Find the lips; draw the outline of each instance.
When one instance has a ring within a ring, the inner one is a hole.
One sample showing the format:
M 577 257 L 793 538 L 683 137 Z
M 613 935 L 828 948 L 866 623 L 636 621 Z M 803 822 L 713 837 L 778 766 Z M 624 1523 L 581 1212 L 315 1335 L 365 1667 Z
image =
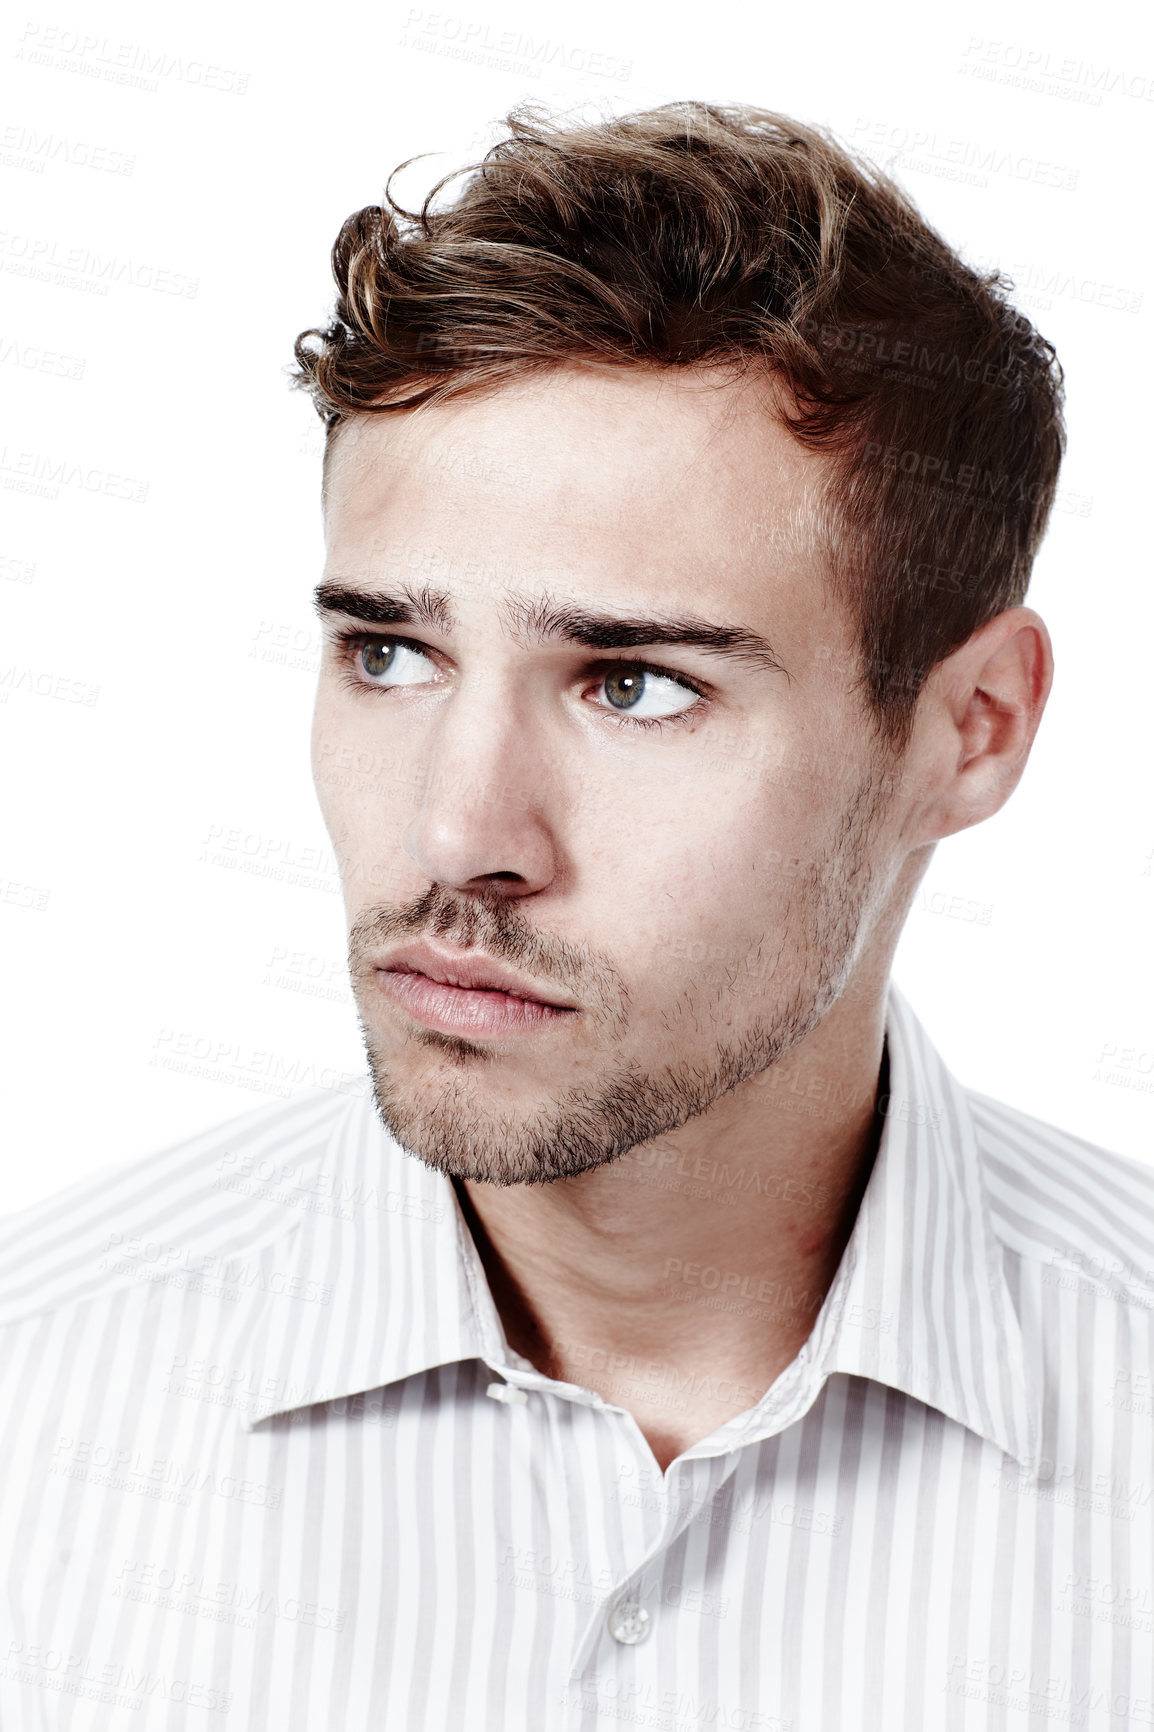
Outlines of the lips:
M 383 993 L 410 1016 L 427 1027 L 475 1036 L 498 1035 L 532 1030 L 572 1015 L 579 1007 L 556 1000 L 550 988 L 544 988 L 507 965 L 484 955 L 441 951 L 422 940 L 396 948 L 376 965 L 376 980 Z
M 377 967 L 388 972 L 421 974 L 436 983 L 466 990 L 495 991 L 530 1002 L 535 1002 L 563 1009 L 576 1009 L 555 996 L 551 989 L 542 988 L 507 965 L 482 955 L 440 952 L 423 941 L 404 946 L 390 953 Z

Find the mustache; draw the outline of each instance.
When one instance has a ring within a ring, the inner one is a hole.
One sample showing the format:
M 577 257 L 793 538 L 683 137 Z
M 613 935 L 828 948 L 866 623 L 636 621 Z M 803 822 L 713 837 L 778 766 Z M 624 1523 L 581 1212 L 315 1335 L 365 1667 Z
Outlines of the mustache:
M 585 1001 L 592 997 L 608 1014 L 620 1015 L 628 1008 L 628 987 L 610 961 L 586 946 L 539 932 L 521 913 L 516 900 L 491 889 L 466 896 L 435 883 L 420 898 L 406 906 L 378 904 L 361 913 L 351 927 L 349 937 L 349 966 L 353 980 L 364 979 L 383 945 L 402 938 L 430 937 L 458 949 L 479 949 Z

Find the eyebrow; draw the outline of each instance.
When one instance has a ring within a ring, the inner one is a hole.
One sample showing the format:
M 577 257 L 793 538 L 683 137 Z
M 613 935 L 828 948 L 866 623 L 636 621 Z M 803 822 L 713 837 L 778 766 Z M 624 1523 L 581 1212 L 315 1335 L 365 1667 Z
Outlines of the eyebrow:
M 788 675 L 788 671 L 766 638 L 750 628 L 719 624 L 693 616 L 625 617 L 543 600 L 530 603 L 511 599 L 506 605 L 507 618 L 515 636 L 531 643 L 572 643 L 595 649 L 625 649 L 659 645 L 695 648 Z M 315 590 L 314 603 L 321 614 L 339 614 L 373 625 L 416 624 L 447 632 L 453 628 L 452 602 L 446 592 L 429 589 L 412 590 L 405 586 L 397 595 L 324 581 Z
M 367 591 L 332 582 L 321 582 L 314 591 L 314 604 L 318 613 L 342 615 L 373 625 L 416 624 L 448 632 L 453 627 L 451 605 L 447 593 L 426 587 L 414 591 L 405 586 L 399 596 L 377 591 Z

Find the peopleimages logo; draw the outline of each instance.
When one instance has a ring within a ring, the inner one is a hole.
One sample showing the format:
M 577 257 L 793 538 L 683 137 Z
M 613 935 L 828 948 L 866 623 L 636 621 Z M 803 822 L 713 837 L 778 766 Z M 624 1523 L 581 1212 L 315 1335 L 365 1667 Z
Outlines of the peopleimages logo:
M 0 446 L 0 486 L 54 500 L 58 498 L 62 487 L 134 503 L 147 502 L 151 483 L 77 460 L 34 451 L 17 451 L 6 446 Z
M 514 29 L 494 30 L 488 21 L 441 10 L 410 7 L 404 20 L 399 45 L 440 53 L 500 70 L 515 70 L 536 78 L 547 68 L 623 80 L 628 78 L 633 63 L 612 55 L 545 36 L 533 36 Z
M 342 1608 L 329 1606 L 290 1595 L 283 1595 L 254 1583 L 215 1578 L 198 1569 L 181 1569 L 163 1562 L 124 1558 L 110 1593 L 115 1596 L 158 1605 L 166 1610 L 177 1610 L 220 1619 L 221 1611 L 236 1612 L 242 1627 L 254 1627 L 258 1617 L 270 1617 L 323 1630 L 342 1631 L 347 1621 L 347 1612 Z
M 1042 47 L 1010 41 L 971 36 L 963 58 L 962 71 L 973 76 L 1100 106 L 1102 95 L 1120 95 L 1135 101 L 1154 101 L 1154 72 L 1134 72 L 1111 63 L 1099 64 L 1074 56 L 1064 56 Z
M 98 34 L 90 34 L 56 24 L 27 21 L 15 57 L 33 64 L 155 93 L 164 79 L 225 94 L 242 95 L 247 91 L 249 74 L 201 58 Z
M 871 149 L 891 152 L 887 169 L 922 173 L 977 187 L 988 187 L 991 175 L 1062 190 L 1075 190 L 1079 176 L 1078 169 L 996 145 L 989 145 L 968 139 L 940 135 L 936 132 L 859 117 L 851 132 L 855 141 Z
M 199 278 L 161 266 L 149 261 L 109 254 L 81 245 L 69 245 L 53 237 L 6 230 L 0 232 L 0 253 L 4 272 L 54 282 L 104 296 L 110 284 L 125 284 L 140 289 L 182 298 L 197 298 Z
M 85 358 L 30 344 L 0 337 L 0 364 L 9 365 L 19 369 L 78 382 L 82 380 L 86 365 Z
M 18 123 L 10 123 L 0 133 L 0 164 L 41 174 L 49 161 L 99 172 L 129 176 L 135 171 L 135 155 L 85 138 L 76 138 Z

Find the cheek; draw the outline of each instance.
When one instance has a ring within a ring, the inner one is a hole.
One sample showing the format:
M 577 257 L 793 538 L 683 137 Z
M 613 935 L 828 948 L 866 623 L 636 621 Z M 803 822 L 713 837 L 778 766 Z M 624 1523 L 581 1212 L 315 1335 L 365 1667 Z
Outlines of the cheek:
M 347 814 L 364 810 L 367 819 L 377 807 L 390 804 L 404 789 L 404 778 L 400 771 L 395 750 L 385 744 L 380 730 L 365 725 L 365 718 L 336 694 L 331 694 L 321 685 L 314 710 L 311 737 L 312 773 L 323 810 Z
M 724 925 L 741 924 L 747 910 L 772 899 L 820 850 L 822 819 L 788 783 L 760 778 L 713 777 L 690 794 L 678 789 L 676 798 L 638 827 L 633 839 L 641 879 L 647 877 L 672 904 Z M 626 866 L 624 857 L 616 861 L 619 872 Z
M 654 837 L 629 867 L 624 858 L 601 855 L 595 878 L 606 948 L 623 958 L 631 955 L 633 978 L 643 979 L 648 969 L 666 983 L 682 976 L 688 990 L 703 984 L 707 974 L 721 981 L 743 977 L 747 957 L 770 935 L 775 948 L 787 916 L 797 869 L 783 850 L 770 845 L 750 820 L 723 827 L 704 818 L 678 827 L 676 836 Z
M 654 999 L 716 1000 L 753 1005 L 764 995 L 773 1000 L 783 979 L 809 951 L 809 910 L 816 885 L 824 881 L 829 854 L 829 833 L 836 815 L 814 798 L 795 797 L 792 787 L 762 782 L 752 788 L 733 779 L 688 806 L 675 823 L 659 822 L 631 831 L 628 848 L 598 851 L 593 875 L 606 924 L 599 922 L 606 947 L 643 991 L 648 978 Z
M 386 763 L 380 751 L 356 729 L 349 726 L 339 707 L 329 703 L 321 692 L 314 713 L 311 744 L 312 773 L 318 804 L 350 897 L 357 902 L 357 885 L 366 886 L 392 856 L 384 845 L 404 821 L 398 813 L 389 818 L 389 808 L 396 808 L 395 769 Z
M 313 713 L 310 745 L 312 776 L 322 811 L 331 830 L 329 815 L 340 803 L 341 778 L 353 756 L 353 744 L 343 737 L 335 712 L 323 683 L 318 690 Z

